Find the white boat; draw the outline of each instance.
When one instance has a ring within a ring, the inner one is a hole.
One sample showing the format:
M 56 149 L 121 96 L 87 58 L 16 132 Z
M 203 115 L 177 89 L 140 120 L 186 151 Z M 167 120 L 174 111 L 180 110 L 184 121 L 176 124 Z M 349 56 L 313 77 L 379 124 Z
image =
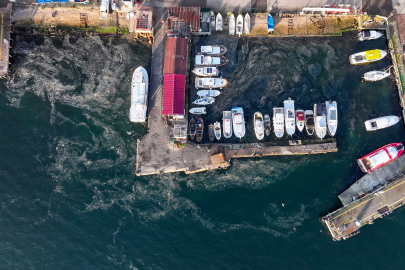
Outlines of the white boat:
M 107 20 L 109 12 L 110 0 L 102 0 L 101 3 L 99 10 L 100 12 L 100 19 L 103 20 Z
M 390 70 L 391 67 L 390 67 L 386 69 L 381 71 L 372 71 L 365 73 L 363 78 L 364 78 L 365 81 L 378 81 L 388 77 L 391 75 Z
M 195 86 L 197 89 L 200 88 L 222 88 L 227 86 L 228 82 L 226 79 L 220 78 L 209 77 L 209 78 L 200 77 L 196 77 L 195 82 Z
M 219 13 L 218 12 L 216 19 L 216 31 L 222 31 L 223 27 L 222 15 Z
M 217 68 L 215 67 L 197 67 L 193 69 L 192 72 L 193 73 L 198 76 L 218 76 L 219 72 Z
M 285 125 L 287 133 L 288 134 L 292 136 L 295 132 L 295 127 L 296 129 L 295 122 L 295 118 L 294 101 L 289 98 L 289 99 L 284 101 L 284 110 L 285 116 L 284 121 L 285 119 Z
M 214 124 L 214 130 L 215 136 L 217 140 L 220 140 L 221 136 L 221 127 L 220 122 L 216 121 Z
M 216 101 L 215 100 L 213 97 L 199 97 L 201 98 L 197 98 L 193 103 L 193 104 L 202 105 L 207 105 L 211 104 Z
M 317 103 L 319 104 L 314 104 L 315 120 L 315 132 L 318 138 L 323 139 L 326 135 L 327 129 L 326 125 L 327 119 L 327 113 L 326 104 L 324 103 Z
M 218 66 L 225 65 L 227 61 L 227 59 L 223 56 L 212 56 L 196 55 L 195 59 L 195 63 L 196 65 L 211 66 Z
M 383 116 L 385 117 L 381 117 L 365 121 L 365 126 L 367 131 L 373 131 L 386 128 L 394 125 L 400 121 L 400 117 L 394 116 Z
M 194 107 L 196 108 L 192 108 L 188 111 L 192 114 L 206 114 L 206 108 L 204 107 Z
M 233 130 L 237 138 L 241 138 L 245 136 L 245 124 L 244 115 L 242 107 L 235 107 L 230 111 L 232 112 L 233 126 Z
M 362 30 L 358 35 L 358 40 L 360 41 L 364 41 L 377 39 L 382 36 L 384 34 L 378 31 L 372 30 Z
M 130 121 L 135 122 L 145 122 L 146 118 L 148 102 L 148 86 L 149 82 L 147 70 L 140 65 L 134 72 L 133 74 L 131 88 L 131 98 L 130 117 Z
M 215 15 L 213 11 L 211 11 L 210 14 L 210 19 L 211 27 L 214 27 L 215 25 Z
M 197 46 L 196 49 L 196 54 L 202 55 L 206 55 L 217 56 L 224 55 L 227 51 L 226 47 L 223 45 L 208 45 L 206 46 Z
M 242 35 L 243 31 L 243 18 L 242 14 L 240 14 L 237 16 L 236 25 L 236 34 L 240 36 L 239 37 Z
M 250 32 L 250 15 L 247 13 L 244 18 L 244 32 L 245 34 L 249 34 Z
M 229 35 L 235 35 L 235 19 L 234 14 L 231 14 L 229 21 Z
M 118 10 L 119 10 L 118 5 L 118 0 L 112 0 L 111 4 L 111 8 L 113 11 Z
M 385 57 L 387 54 L 387 52 L 382 50 L 376 49 L 372 50 L 357 53 L 349 56 L 349 60 L 350 64 L 355 65 L 366 64 L 378 61 Z
M 315 131 L 315 127 L 314 114 L 312 110 L 305 110 L 305 122 L 306 130 L 308 135 L 311 136 L 313 135 Z
M 301 132 L 303 131 L 305 124 L 305 115 L 304 110 L 299 110 L 301 109 L 297 110 L 296 111 L 296 121 L 297 129 Z
M 275 107 L 277 108 L 273 108 L 273 127 L 276 137 L 280 138 L 283 137 L 284 133 L 284 108 L 280 107 Z
M 216 97 L 220 95 L 221 93 L 220 91 L 216 90 L 201 90 L 197 92 L 197 95 L 201 97 Z
M 264 126 L 263 117 L 262 113 L 258 112 L 257 111 L 254 115 L 254 128 L 256 136 L 258 140 L 262 140 L 264 137 Z
M 330 136 L 335 136 L 335 134 L 337 130 L 338 120 L 338 116 L 337 105 L 336 101 L 326 101 L 325 104 L 326 104 L 327 112 L 327 120 L 328 132 Z
M 232 135 L 232 115 L 231 111 L 223 111 L 223 133 L 225 138 L 230 138 Z

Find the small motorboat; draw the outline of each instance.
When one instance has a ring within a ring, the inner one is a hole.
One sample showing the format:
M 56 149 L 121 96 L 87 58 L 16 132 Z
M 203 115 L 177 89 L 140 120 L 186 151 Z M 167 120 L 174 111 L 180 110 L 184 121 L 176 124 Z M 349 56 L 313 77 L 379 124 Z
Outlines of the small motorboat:
M 288 134 L 292 136 L 295 132 L 296 125 L 295 120 L 295 114 L 294 105 L 294 101 L 289 98 L 289 99 L 284 101 L 284 110 L 285 116 L 284 121 L 285 119 L 285 125 L 287 133 Z
M 188 111 L 192 114 L 206 114 L 206 108 L 204 107 L 194 107 L 196 108 L 192 108 Z
M 213 11 L 211 11 L 210 14 L 210 19 L 211 27 L 215 27 L 216 20 L 215 19 L 215 15 Z
M 234 133 L 237 138 L 241 138 L 245 136 L 245 124 L 243 108 L 241 107 L 235 107 L 230 111 L 232 112 L 233 128 Z
M 357 162 L 361 170 L 365 173 L 369 173 L 389 163 L 397 158 L 402 154 L 404 150 L 404 146 L 400 143 L 391 143 L 380 148 L 357 160 Z
M 201 142 L 203 138 L 204 122 L 202 118 L 199 118 L 196 122 L 196 140 L 197 142 Z
M 284 108 L 280 107 L 275 107 L 277 108 L 273 108 L 273 126 L 276 137 L 280 138 L 283 137 L 284 133 Z
M 211 45 L 207 46 L 197 46 L 196 49 L 196 54 L 203 55 L 217 56 L 224 55 L 227 51 L 226 47 L 223 45 Z
M 273 19 L 270 13 L 269 15 L 268 13 L 267 18 L 267 28 L 268 34 L 272 34 L 274 31 L 274 24 Z
M 337 105 L 336 101 L 326 101 L 325 104 L 326 104 L 327 112 L 327 121 L 328 131 L 329 135 L 333 137 L 333 135 L 334 137 L 337 130 L 338 120 L 338 116 Z
M 112 0 L 111 5 L 112 10 L 114 11 L 119 9 L 118 6 L 118 0 Z
M 327 113 L 326 104 L 324 103 L 317 103 L 319 104 L 314 104 L 315 119 L 315 132 L 318 138 L 323 139 L 326 135 L 327 129 L 326 125 L 327 119 Z
M 247 13 L 244 18 L 244 32 L 246 35 L 250 33 L 250 15 Z
M 400 117 L 394 116 L 383 116 L 385 117 L 381 117 L 365 121 L 365 126 L 367 131 L 373 131 L 386 128 L 394 125 L 400 121 Z
M 305 124 L 305 117 L 304 110 L 296 110 L 296 121 L 297 129 L 301 132 L 303 131 Z
M 134 72 L 132 77 L 131 94 L 131 103 L 129 117 L 130 117 L 130 121 L 135 122 L 145 122 L 147 113 L 148 101 L 148 91 L 149 79 L 148 74 L 145 68 L 140 65 Z
M 358 40 L 361 41 L 365 41 L 377 39 L 382 36 L 384 34 L 378 31 L 372 30 L 362 30 L 358 35 Z
M 196 133 L 196 127 L 194 118 L 191 118 L 190 123 L 189 121 L 190 137 L 192 141 L 195 137 Z
M 221 66 L 226 64 L 228 60 L 223 56 L 212 56 L 196 55 L 195 59 L 195 63 L 196 65 L 205 66 Z
M 231 14 L 229 21 L 229 35 L 235 35 L 235 19 L 234 14 Z
M 222 88 L 227 86 L 228 82 L 227 80 L 223 78 L 219 78 L 209 77 L 210 78 L 202 77 L 196 77 L 195 82 L 195 86 L 197 89 L 200 88 Z
M 349 56 L 349 60 L 350 64 L 355 65 L 366 64 L 378 61 L 385 57 L 387 54 L 387 52 L 382 50 L 376 49 L 372 50 L 357 53 Z
M 221 136 L 221 127 L 220 122 L 216 121 L 214 124 L 214 128 L 215 136 L 217 140 L 220 140 Z
M 208 127 L 209 140 L 212 141 L 214 141 L 215 137 L 214 126 L 213 124 L 210 124 Z
M 222 15 L 219 12 L 216 17 L 216 31 L 222 31 L 223 27 Z
M 390 70 L 392 66 L 391 66 L 381 71 L 372 71 L 365 73 L 363 78 L 364 78 L 365 81 L 378 81 L 388 77 L 391 75 Z
M 223 111 L 223 133 L 225 138 L 230 138 L 232 135 L 232 115 L 231 111 Z
M 264 137 L 264 123 L 262 113 L 258 112 L 257 111 L 254 115 L 254 128 L 256 136 L 258 140 L 262 140 Z
M 218 76 L 219 72 L 217 68 L 215 67 L 197 67 L 193 69 L 192 72 L 193 73 L 198 76 Z
M 314 114 L 312 110 L 305 110 L 305 124 L 306 130 L 308 135 L 311 136 L 313 135 L 315 131 L 315 127 Z
M 193 104 L 200 105 L 209 105 L 213 103 L 214 101 L 215 103 L 215 98 L 211 97 L 200 97 L 196 99 L 193 103 Z
M 237 16 L 236 25 L 236 34 L 240 36 L 239 37 L 242 35 L 243 31 L 243 18 L 242 14 L 240 14 Z
M 268 136 L 270 135 L 271 128 L 271 124 L 270 117 L 268 114 L 265 114 L 264 117 L 264 127 L 265 135 Z
M 201 90 L 197 92 L 197 95 L 201 97 L 214 97 L 219 96 L 221 92 L 217 90 Z

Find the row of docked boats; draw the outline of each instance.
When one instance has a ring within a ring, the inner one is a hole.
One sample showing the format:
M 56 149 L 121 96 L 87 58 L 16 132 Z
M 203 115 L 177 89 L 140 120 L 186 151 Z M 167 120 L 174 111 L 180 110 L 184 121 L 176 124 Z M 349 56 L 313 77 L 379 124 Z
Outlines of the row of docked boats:
M 192 71 L 195 73 L 194 70 L 198 73 L 200 73 L 196 75 L 205 76 L 218 76 L 218 70 L 214 67 L 225 65 L 228 60 L 223 56 L 227 51 L 226 47 L 222 45 L 208 45 L 204 46 L 196 46 L 195 66 L 203 66 L 201 67 L 197 67 Z M 213 70 L 208 70 L 203 67 L 205 66 Z M 199 75 L 203 73 L 205 75 Z
M 250 32 L 250 16 L 247 12 L 244 17 L 242 14 L 239 14 L 235 21 L 235 17 L 233 13 L 231 13 L 229 17 L 229 35 L 235 35 L 235 33 L 240 36 L 243 34 L 249 34 Z M 223 19 L 221 13 L 218 13 L 215 20 L 216 30 L 217 31 L 223 31 Z M 211 12 L 211 21 L 214 15 L 215 16 L 213 12 Z

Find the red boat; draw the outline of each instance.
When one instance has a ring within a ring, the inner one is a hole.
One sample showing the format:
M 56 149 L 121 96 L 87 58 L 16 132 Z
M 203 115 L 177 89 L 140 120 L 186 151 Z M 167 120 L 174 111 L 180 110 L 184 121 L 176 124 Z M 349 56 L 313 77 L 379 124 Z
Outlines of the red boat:
M 381 167 L 389 163 L 397 158 L 402 154 L 404 150 L 404 146 L 400 143 L 391 143 L 380 148 L 357 160 L 359 166 L 363 172 L 368 173 Z

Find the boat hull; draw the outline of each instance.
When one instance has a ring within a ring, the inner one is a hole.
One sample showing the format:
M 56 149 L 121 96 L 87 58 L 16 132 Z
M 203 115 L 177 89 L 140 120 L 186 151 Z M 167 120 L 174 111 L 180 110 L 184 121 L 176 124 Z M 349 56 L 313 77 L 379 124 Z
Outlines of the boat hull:
M 235 35 L 235 18 L 233 13 L 230 17 L 229 22 L 229 35 Z
M 195 65 L 198 66 L 213 66 L 217 67 L 218 66 L 222 66 L 226 64 L 228 60 L 223 56 L 212 56 L 196 55 L 195 60 Z
M 208 46 L 197 46 L 195 52 L 196 50 L 196 54 L 202 55 L 213 56 L 221 56 L 227 53 L 227 48 L 223 45 L 210 45 Z M 210 50 L 204 49 L 209 47 L 213 49 Z
M 223 30 L 223 26 L 222 15 L 219 13 L 218 12 L 216 19 L 216 31 L 221 31 Z
M 380 168 L 401 156 L 404 150 L 404 146 L 400 143 L 391 143 L 380 148 L 376 150 L 357 160 L 357 162 L 361 170 L 365 173 L 369 173 L 379 168 Z
M 400 118 L 396 116 L 384 116 L 386 117 L 381 117 L 365 121 L 365 126 L 367 131 L 374 131 L 386 128 L 392 126 L 396 124 L 400 121 Z
M 250 15 L 247 13 L 244 18 L 244 34 L 246 34 L 246 35 L 250 33 Z
M 200 105 L 209 105 L 215 102 L 215 98 L 211 97 L 202 97 L 204 98 L 199 98 L 194 101 L 193 104 Z
M 231 109 L 232 112 L 233 128 L 234 133 L 236 137 L 241 138 L 245 136 L 245 126 L 244 113 L 242 107 L 236 107 Z
M 131 88 L 131 104 L 129 116 L 131 122 L 144 122 L 146 121 L 148 101 L 148 95 L 149 81 L 148 74 L 145 68 L 139 66 L 134 72 L 133 74 Z
M 232 128 L 233 124 L 232 117 L 232 112 L 230 111 L 223 111 L 223 136 L 226 138 L 231 138 L 232 136 Z

